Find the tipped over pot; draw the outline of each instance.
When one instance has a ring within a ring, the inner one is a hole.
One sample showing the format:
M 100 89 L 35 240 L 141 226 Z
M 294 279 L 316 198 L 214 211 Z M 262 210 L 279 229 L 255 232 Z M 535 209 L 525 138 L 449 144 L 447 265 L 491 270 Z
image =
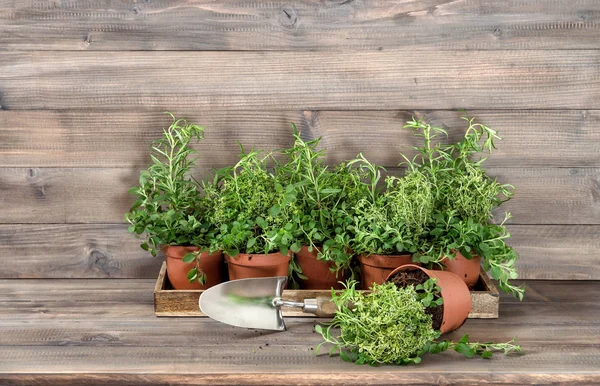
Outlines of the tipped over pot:
M 277 252 L 266 254 L 251 254 L 241 253 L 233 257 L 225 254 L 225 258 L 228 264 L 228 271 L 230 280 L 253 278 L 281 276 L 288 276 L 289 268 L 289 263 L 291 259 L 291 251 L 286 255 Z
M 442 305 L 428 310 L 432 316 L 434 329 L 438 329 L 443 333 L 447 333 L 455 330 L 462 326 L 466 320 L 471 310 L 471 298 L 469 290 L 467 286 L 462 279 L 455 274 L 450 272 L 429 270 L 416 265 L 409 264 L 397 268 L 387 277 L 386 281 L 392 282 L 400 287 L 421 284 L 431 278 L 437 279 L 437 284 L 441 289 Z
M 199 251 L 199 247 L 187 246 L 164 246 L 162 250 L 166 257 L 167 271 L 167 275 L 170 282 L 174 289 L 179 290 L 188 290 L 207 289 L 223 281 L 224 272 L 222 252 L 218 251 L 213 253 L 203 252 L 198 255 L 198 262 L 193 262 L 187 263 L 183 262 L 183 258 L 186 254 Z M 197 282 L 191 283 L 187 277 L 189 271 L 197 265 L 201 271 L 206 275 L 206 281 L 204 286 Z
M 360 263 L 361 275 L 361 284 L 363 290 L 367 290 L 371 287 L 373 283 L 382 284 L 395 269 L 401 266 L 412 263 L 412 257 L 410 254 L 396 255 L 384 255 L 373 254 L 369 255 L 360 255 L 358 259 Z

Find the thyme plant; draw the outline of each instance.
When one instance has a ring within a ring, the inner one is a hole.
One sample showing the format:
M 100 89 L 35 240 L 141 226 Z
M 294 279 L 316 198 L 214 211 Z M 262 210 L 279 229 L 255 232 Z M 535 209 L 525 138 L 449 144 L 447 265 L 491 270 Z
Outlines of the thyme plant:
M 297 225 L 287 220 L 295 209 L 296 193 L 292 185 L 283 186 L 275 175 L 268 170 L 267 161 L 272 158 L 270 153 L 264 156 L 259 152 L 254 150 L 246 153 L 240 145 L 241 151 L 240 159 L 235 166 L 218 170 L 218 183 L 207 191 L 207 196 L 214 204 L 213 220 L 219 229 L 212 240 L 213 248 L 222 250 L 233 258 L 241 252 L 250 253 L 270 253 L 276 251 L 287 254 L 290 249 L 295 252 L 299 251 L 301 245 L 296 241 Z
M 332 299 L 338 309 L 332 321 L 324 326 L 318 325 L 314 329 L 322 335 L 324 341 L 316 347 L 317 356 L 323 344 L 332 344 L 329 355 L 338 353 L 343 360 L 360 364 L 378 365 L 383 364 L 395 364 L 400 365 L 420 362 L 423 355 L 428 353 L 437 354 L 447 350 L 454 350 L 469 358 L 479 354 L 482 358 L 491 358 L 493 351 L 502 351 L 506 354 L 513 352 L 522 352 L 521 347 L 511 342 L 498 344 L 489 342 L 483 343 L 468 341 L 468 335 L 463 336 L 458 342 L 439 340 L 440 332 L 433 329 L 431 316 L 425 312 L 425 302 L 433 306 L 427 294 L 435 294 L 435 283 L 430 280 L 419 289 L 425 290 L 425 296 L 418 293 L 414 286 L 399 288 L 392 283 L 374 284 L 370 293 L 356 291 L 356 282 L 352 281 L 346 284 L 346 288 L 338 293 L 332 290 Z

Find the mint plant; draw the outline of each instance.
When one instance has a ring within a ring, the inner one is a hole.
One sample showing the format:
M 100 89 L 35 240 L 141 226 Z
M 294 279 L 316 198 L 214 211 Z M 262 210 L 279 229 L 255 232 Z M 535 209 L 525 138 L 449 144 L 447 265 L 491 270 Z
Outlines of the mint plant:
M 130 224 L 128 230 L 142 238 L 141 248 L 156 256 L 156 250 L 162 246 L 169 245 L 207 247 L 215 229 L 212 220 L 213 204 L 208 197 L 202 195 L 200 185 L 190 174 L 195 166 L 195 160 L 191 157 L 196 151 L 188 145 L 193 141 L 199 142 L 204 136 L 204 128 L 181 119 L 177 119 L 171 114 L 173 121 L 170 126 L 163 130 L 163 136 L 152 143 L 150 156 L 153 162 L 148 168 L 140 173 L 139 184 L 128 191 L 137 197 L 124 219 Z M 196 272 L 188 277 L 203 283 L 206 277 L 196 268 Z M 186 261 L 192 262 L 197 255 L 187 256 Z
M 318 356 L 323 343 L 332 345 L 328 355 L 339 354 L 342 360 L 361 364 L 379 365 L 384 364 L 394 364 L 401 365 L 421 362 L 421 357 L 428 353 L 437 354 L 447 350 L 454 350 L 469 358 L 479 354 L 482 358 L 491 358 L 494 351 L 502 351 L 506 354 L 522 351 L 521 347 L 511 342 L 498 344 L 489 342 L 483 343 L 468 341 L 468 335 L 463 336 L 458 342 L 439 340 L 440 332 L 433 329 L 431 316 L 425 311 L 428 294 L 433 295 L 436 290 L 434 281 L 428 280 L 420 290 L 425 292 L 419 294 L 414 286 L 399 288 L 392 283 L 374 284 L 370 293 L 356 291 L 356 282 L 352 281 L 346 284 L 346 288 L 338 293 L 332 290 L 332 301 L 337 305 L 337 311 L 331 323 L 315 326 L 315 331 L 321 334 L 324 341 L 318 345 L 315 351 Z

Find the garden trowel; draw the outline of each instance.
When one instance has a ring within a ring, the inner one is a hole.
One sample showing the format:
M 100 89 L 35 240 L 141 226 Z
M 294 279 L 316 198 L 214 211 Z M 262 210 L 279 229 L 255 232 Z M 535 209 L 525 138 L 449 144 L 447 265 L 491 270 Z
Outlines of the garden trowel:
M 279 277 L 255 278 L 228 281 L 212 287 L 204 291 L 201 295 L 199 301 L 200 310 L 206 315 L 220 322 L 235 326 L 241 327 L 282 331 L 286 329 L 282 314 L 281 307 L 290 307 L 301 308 L 303 312 L 310 313 L 320 317 L 333 317 L 336 307 L 329 297 L 305 299 L 301 302 L 285 300 L 281 298 L 288 277 L 281 276 Z

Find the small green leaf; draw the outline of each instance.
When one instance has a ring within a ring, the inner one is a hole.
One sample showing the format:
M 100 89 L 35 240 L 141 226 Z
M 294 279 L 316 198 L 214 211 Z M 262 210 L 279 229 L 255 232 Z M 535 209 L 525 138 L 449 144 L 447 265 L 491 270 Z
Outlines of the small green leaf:
M 321 194 L 333 194 L 341 192 L 341 189 L 329 188 L 325 188 L 320 191 Z
M 502 271 L 500 267 L 496 266 L 492 266 L 490 271 L 490 275 L 491 275 L 493 279 L 498 280 L 502 277 Z
M 455 348 L 455 351 L 462 354 L 467 358 L 471 358 L 475 355 L 475 351 L 472 349 L 466 344 L 462 343 L 458 343 Z
M 483 351 L 481 355 L 482 358 L 487 359 L 492 358 L 493 355 L 491 351 L 487 350 L 485 351 Z
M 249 250 L 256 244 L 256 238 L 249 238 L 247 242 L 246 249 Z
M 322 346 L 325 342 L 323 342 L 319 344 L 315 347 L 315 355 L 318 356 L 321 348 Z
M 192 268 L 188 273 L 187 275 L 187 279 L 193 282 L 196 279 L 197 275 L 197 270 L 196 268 Z
M 340 357 L 343 361 L 348 362 L 352 362 L 351 358 L 350 357 L 346 351 L 342 349 L 341 351 L 340 349 Z
M 290 250 L 292 250 L 292 252 L 297 253 L 301 250 L 301 244 L 299 242 L 295 242 L 290 246 Z
M 279 205 L 276 204 L 270 208 L 269 213 L 272 216 L 276 216 L 280 213 L 281 209 Z
M 196 258 L 196 254 L 194 253 L 187 253 L 182 259 L 183 262 L 185 263 L 189 263 L 193 262 Z

